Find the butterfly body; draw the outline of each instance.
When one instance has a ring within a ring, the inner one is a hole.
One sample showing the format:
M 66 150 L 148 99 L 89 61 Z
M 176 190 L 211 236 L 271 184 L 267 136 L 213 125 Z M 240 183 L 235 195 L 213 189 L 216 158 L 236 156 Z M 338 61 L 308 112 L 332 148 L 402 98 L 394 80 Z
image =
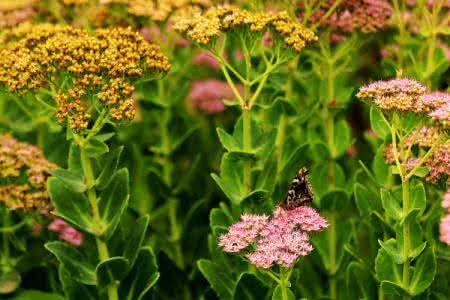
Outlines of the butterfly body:
M 313 194 L 311 186 L 308 180 L 308 170 L 303 166 L 297 173 L 295 177 L 292 181 L 290 187 L 284 200 L 280 206 L 286 209 L 291 209 L 296 208 L 302 206 L 310 206 L 313 198 Z

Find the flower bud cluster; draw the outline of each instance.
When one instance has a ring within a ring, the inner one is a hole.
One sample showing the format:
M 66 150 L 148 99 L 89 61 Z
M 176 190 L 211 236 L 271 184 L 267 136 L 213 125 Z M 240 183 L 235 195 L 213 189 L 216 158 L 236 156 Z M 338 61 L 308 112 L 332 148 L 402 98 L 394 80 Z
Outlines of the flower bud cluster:
M 174 29 L 185 34 L 194 41 L 204 45 L 210 43 L 213 39 L 221 34 L 233 29 L 240 29 L 249 30 L 252 32 L 259 32 L 263 33 L 270 30 L 283 38 L 286 45 L 299 52 L 305 47 L 306 43 L 314 41 L 317 39 L 313 32 L 289 17 L 286 12 L 275 13 L 253 12 L 245 10 L 232 6 L 218 6 L 209 9 L 203 13 L 194 13 L 191 15 L 182 15 L 174 19 Z
M 113 120 L 117 121 L 134 118 L 135 109 L 132 103 L 133 81 L 147 73 L 168 71 L 170 66 L 167 59 L 156 45 L 146 43 L 139 34 L 125 28 L 103 29 L 95 30 L 95 35 L 91 35 L 86 31 L 62 25 L 41 24 L 23 26 L 9 32 L 4 36 L 5 44 L 0 50 L 0 84 L 6 87 L 11 93 L 24 93 L 48 85 L 60 87 L 54 97 L 57 103 L 57 119 L 61 124 L 67 120 L 70 127 L 75 130 L 86 129 L 91 117 L 90 112 L 96 101 L 111 114 Z M 54 81 L 55 77 L 64 78 L 64 84 Z
M 25 143 L 19 142 L 15 139 L 7 135 L 0 135 L 0 202 L 3 202 L 9 209 L 35 209 L 40 211 L 51 207 L 50 201 L 46 189 L 46 183 L 51 170 L 57 167 L 46 160 L 42 152 L 38 147 Z

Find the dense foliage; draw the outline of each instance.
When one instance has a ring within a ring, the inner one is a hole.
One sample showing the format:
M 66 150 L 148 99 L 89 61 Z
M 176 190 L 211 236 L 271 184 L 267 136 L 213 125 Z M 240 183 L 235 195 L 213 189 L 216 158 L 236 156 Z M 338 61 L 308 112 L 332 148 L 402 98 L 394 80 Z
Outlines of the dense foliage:
M 281 0 L 277 1 L 151 0 L 2 0 L 0 8 L 0 298 L 17 300 L 104 299 L 259 299 L 431 299 L 442 300 L 450 298 L 450 4 L 449 0 Z

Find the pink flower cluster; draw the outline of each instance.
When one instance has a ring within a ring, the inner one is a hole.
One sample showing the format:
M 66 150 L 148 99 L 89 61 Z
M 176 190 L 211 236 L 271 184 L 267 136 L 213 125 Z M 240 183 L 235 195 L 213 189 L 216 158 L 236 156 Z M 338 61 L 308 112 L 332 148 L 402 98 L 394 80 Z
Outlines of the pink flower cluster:
M 250 245 L 254 245 L 254 251 L 249 252 L 245 255 L 250 262 L 256 266 L 262 268 L 269 268 L 275 264 L 287 267 L 292 266 L 299 257 L 308 255 L 313 249 L 312 245 L 310 244 L 307 232 L 314 231 L 318 231 L 328 226 L 327 221 L 318 214 L 317 211 L 310 207 L 300 207 L 288 210 L 281 207 L 277 207 L 274 212 L 272 217 L 245 214 L 241 216 L 241 220 L 230 227 L 228 232 L 220 237 L 219 241 L 219 245 L 226 252 L 236 253 L 242 251 Z
M 427 105 L 430 111 L 429 116 L 434 120 L 447 127 L 450 123 L 450 94 L 448 93 L 438 91 L 432 93 L 426 94 L 422 97 L 422 101 L 423 105 Z
M 449 245 L 450 245 L 450 190 L 448 190 L 444 195 L 442 203 L 442 207 L 446 210 L 446 215 L 441 219 L 440 226 L 440 240 L 445 243 Z
M 385 27 L 388 20 L 392 13 L 392 9 L 388 1 L 384 0 L 349 0 L 341 1 L 334 12 L 330 17 L 323 19 L 329 9 L 335 5 L 336 0 L 322 1 L 321 7 L 308 19 L 312 22 L 316 22 L 320 21 L 322 26 L 327 26 L 335 30 L 347 33 L 357 30 L 364 32 L 371 32 L 379 30 Z M 300 7 L 301 12 L 304 7 Z
M 70 226 L 64 221 L 58 218 L 57 218 L 48 225 L 48 230 L 54 231 L 59 233 L 59 238 L 68 242 L 73 245 L 80 245 L 82 242 L 82 234 L 78 231 L 72 227 Z
M 224 99 L 229 100 L 235 99 L 235 96 L 230 86 L 225 82 L 219 80 L 213 79 L 206 80 L 196 80 L 192 82 L 191 89 L 188 96 L 188 100 L 193 104 L 199 109 L 205 112 L 210 114 L 219 113 L 225 110 L 225 106 L 223 102 Z M 237 85 L 237 88 L 241 95 L 243 94 L 243 85 Z

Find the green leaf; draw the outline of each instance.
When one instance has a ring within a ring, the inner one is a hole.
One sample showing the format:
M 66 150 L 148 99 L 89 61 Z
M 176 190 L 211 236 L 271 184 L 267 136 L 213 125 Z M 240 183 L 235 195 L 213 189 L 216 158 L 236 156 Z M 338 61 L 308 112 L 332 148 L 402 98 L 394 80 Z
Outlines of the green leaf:
M 268 292 L 268 287 L 260 280 L 253 274 L 249 273 L 242 273 L 238 279 L 237 284 L 233 298 L 235 300 L 260 300 L 265 298 Z
M 392 174 L 389 169 L 390 166 L 385 162 L 384 155 L 384 145 L 381 145 L 375 154 L 374 158 L 372 162 L 372 169 L 375 177 L 378 183 L 382 186 L 387 186 L 390 182 L 392 178 Z
M 58 270 L 59 268 L 59 278 L 61 282 L 66 298 L 70 300 L 77 300 L 81 299 L 86 300 L 97 300 L 98 298 L 95 291 L 92 286 L 88 286 L 78 282 L 72 279 L 69 272 L 66 269 L 63 264 L 60 264 Z
M 110 182 L 112 178 L 112 176 L 116 171 L 120 158 L 122 151 L 124 147 L 120 146 L 110 153 L 107 158 L 104 164 L 104 166 L 100 174 L 97 178 L 96 180 L 96 184 L 97 188 L 101 190 L 107 187 Z
M 107 188 L 101 193 L 99 203 L 99 208 L 102 221 L 105 226 L 103 238 L 108 241 L 114 232 L 127 205 L 129 197 L 129 176 L 128 171 L 125 167 L 116 172 Z
M 315 249 L 318 251 L 326 270 L 330 273 L 338 271 L 347 253 L 344 246 L 349 243 L 352 236 L 353 230 L 353 224 L 348 221 L 341 220 L 341 221 L 332 224 L 322 232 L 311 237 L 311 241 Z M 336 249 L 335 258 L 331 259 L 330 255 L 329 246 L 329 240 L 336 240 Z M 332 264 L 332 259 L 334 261 Z
M 373 300 L 377 299 L 377 286 L 373 278 L 370 274 L 370 270 L 360 263 L 356 262 L 351 262 L 348 266 L 346 271 L 347 291 L 354 293 L 352 297 L 349 297 L 349 299 L 360 299 Z
M 16 271 L 14 270 L 10 270 L 0 275 L 0 295 L 3 294 L 8 294 L 13 292 L 19 287 L 21 282 L 21 278 L 20 274 Z
M 385 250 L 387 254 L 391 256 L 392 260 L 397 264 L 401 264 L 405 262 L 406 258 L 404 254 L 403 245 L 399 246 L 396 240 L 391 238 L 392 239 L 390 239 L 386 241 L 382 241 L 380 240 L 378 241 L 381 247 Z
M 419 210 L 414 210 L 409 213 L 402 223 L 397 226 L 396 230 L 396 234 L 398 242 L 399 250 L 404 252 L 404 246 L 406 242 L 404 239 L 404 232 L 406 227 L 409 234 L 408 237 L 409 248 L 408 258 L 413 259 L 419 255 L 427 244 L 423 242 L 422 235 L 422 228 L 418 222 L 418 218 Z
M 148 293 L 158 280 L 160 275 L 157 267 L 155 255 L 150 247 L 142 247 L 140 250 L 134 266 L 127 277 L 122 281 L 119 287 L 119 299 L 136 300 L 142 300 Z
M 378 252 L 377 256 L 375 260 L 375 269 L 377 277 L 380 282 L 386 282 L 385 286 L 386 287 L 382 289 L 387 293 L 392 293 L 396 292 L 397 288 L 392 284 L 400 286 L 402 285 L 402 278 L 400 266 L 395 263 L 390 255 L 381 247 Z
M 112 138 L 115 134 L 116 133 L 113 132 L 109 133 L 99 134 L 95 135 L 95 139 L 100 141 L 103 142 L 104 142 Z
M 409 288 L 410 294 L 414 296 L 418 295 L 426 290 L 430 286 L 433 281 L 436 274 L 436 258 L 434 253 L 431 247 L 428 247 L 419 258 L 415 266 Z
M 290 288 L 285 287 L 284 289 L 279 285 L 274 289 L 271 300 L 294 300 L 296 299 L 295 295 Z
M 321 197 L 320 202 L 320 208 L 324 210 L 330 210 L 337 211 L 343 209 L 347 207 L 349 202 L 349 198 L 344 190 L 334 190 L 327 193 Z
M 381 189 L 381 197 L 382 205 L 386 213 L 386 215 L 395 220 L 400 220 L 402 217 L 402 210 L 397 199 L 394 196 L 392 192 L 384 189 Z
M 346 120 L 342 119 L 335 123 L 334 134 L 334 148 L 331 152 L 333 157 L 336 158 L 340 156 L 345 153 L 346 149 L 350 146 L 351 140 L 351 135 L 350 128 Z
M 82 192 L 86 191 L 87 188 L 85 183 L 83 182 L 83 178 L 74 173 L 69 170 L 61 169 L 55 169 L 51 171 L 51 174 L 59 179 L 66 184 L 69 188 L 78 193 L 82 193 Z
M 72 143 L 70 147 L 69 153 L 68 164 L 68 169 L 72 172 L 80 176 L 82 176 L 83 172 L 80 156 L 80 150 L 78 146 L 74 143 Z
M 121 281 L 126 275 L 129 269 L 129 264 L 127 259 L 123 257 L 113 257 L 106 260 L 100 262 L 97 266 L 95 271 L 97 276 L 97 286 L 101 288 L 105 287 L 109 284 L 117 281 Z
M 105 142 L 100 138 L 94 137 L 92 137 L 87 140 L 86 144 L 83 149 L 84 153 L 89 157 L 93 158 L 98 157 L 108 152 L 110 150 L 109 149 Z
M 93 229 L 93 224 L 91 220 L 91 216 L 89 214 L 90 209 L 87 198 L 84 194 L 75 192 L 69 189 L 69 187 L 61 180 L 55 177 L 53 177 L 48 179 L 47 183 L 47 187 L 49 194 L 51 200 L 56 209 L 56 214 L 70 223 L 87 232 L 94 234 L 97 234 Z
M 373 107 L 371 107 L 370 112 L 370 121 L 371 127 L 380 138 L 384 140 L 390 133 L 390 129 L 386 123 L 383 119 L 382 113 L 380 111 Z
M 58 261 L 63 264 L 72 279 L 85 284 L 90 285 L 96 285 L 97 281 L 95 272 L 95 268 L 87 262 L 85 257 L 74 247 L 62 242 L 49 242 L 45 244 L 45 248 L 57 257 Z
M 345 174 L 341 166 L 336 163 L 332 163 L 330 168 L 329 164 L 318 163 L 312 168 L 310 173 L 309 180 L 312 186 L 314 193 L 314 195 L 320 198 L 327 193 L 332 190 L 336 189 L 345 190 L 346 188 L 346 181 Z
M 223 147 L 229 152 L 240 152 L 241 150 L 238 144 L 238 143 L 233 136 L 229 134 L 224 130 L 221 128 L 217 128 L 217 133 L 220 141 Z
M 128 261 L 130 266 L 133 266 L 140 249 L 146 233 L 149 221 L 149 216 L 143 216 L 137 220 L 135 225 L 134 225 L 131 233 L 127 240 L 124 251 L 123 255 Z
M 222 159 L 221 166 L 221 170 L 220 177 L 215 174 L 211 175 L 215 181 L 230 200 L 234 205 L 239 205 L 243 198 L 247 196 L 244 188 L 242 176 L 244 167 L 244 163 L 250 159 L 236 153 L 225 153 Z
M 385 280 L 383 281 L 381 281 L 381 286 L 380 284 L 381 289 L 384 293 L 389 294 L 401 296 L 403 296 L 407 295 L 407 292 L 406 292 L 401 284 Z
M 366 187 L 359 183 L 355 183 L 353 188 L 355 197 L 355 202 L 361 217 L 365 218 L 369 216 L 373 210 L 374 206 L 372 202 L 374 197 L 369 191 Z
M 425 188 L 422 182 L 418 182 L 418 183 L 410 187 L 410 208 L 412 209 L 416 209 L 420 210 L 418 216 L 421 216 L 425 210 L 426 206 L 426 195 Z
M 233 298 L 234 291 L 236 284 L 231 277 L 229 273 L 224 271 L 224 269 L 215 263 L 209 260 L 202 259 L 197 262 L 197 266 L 203 275 L 208 281 L 211 286 L 217 294 L 219 298 L 225 300 Z
M 9 300 L 64 300 L 65 298 L 60 295 L 52 293 L 43 292 L 38 290 L 22 290 L 24 291 L 17 292 L 14 297 Z

